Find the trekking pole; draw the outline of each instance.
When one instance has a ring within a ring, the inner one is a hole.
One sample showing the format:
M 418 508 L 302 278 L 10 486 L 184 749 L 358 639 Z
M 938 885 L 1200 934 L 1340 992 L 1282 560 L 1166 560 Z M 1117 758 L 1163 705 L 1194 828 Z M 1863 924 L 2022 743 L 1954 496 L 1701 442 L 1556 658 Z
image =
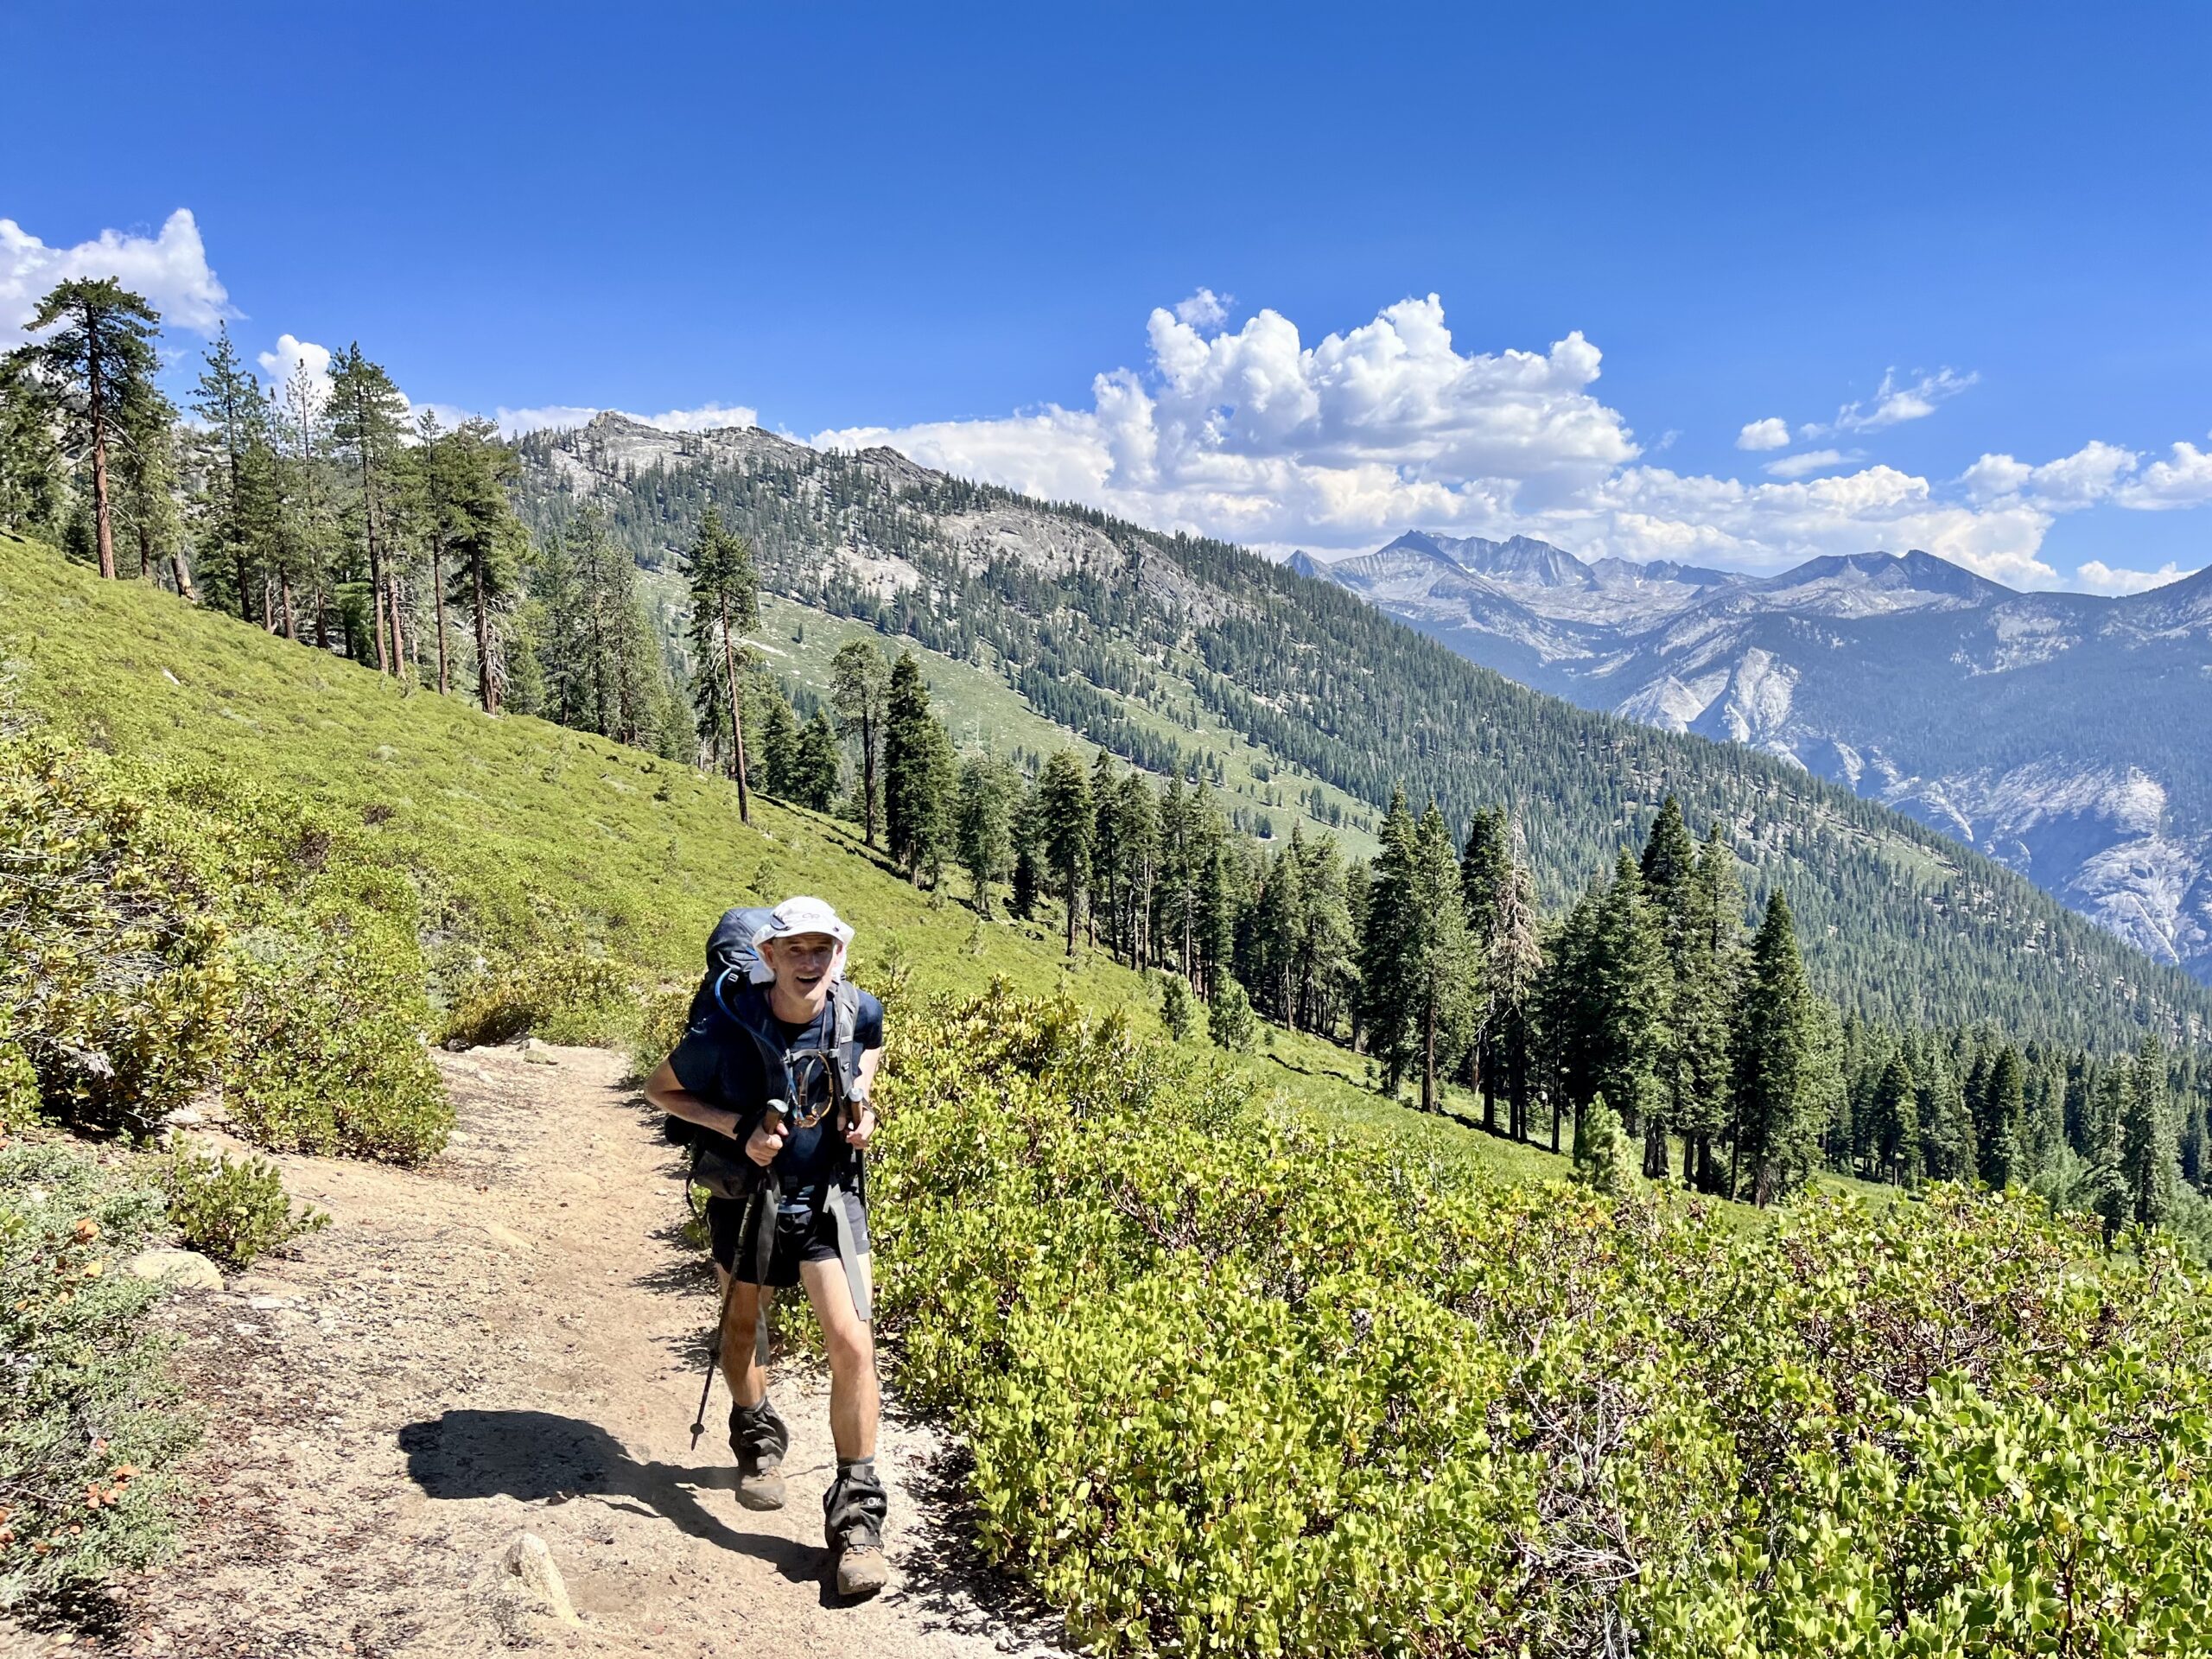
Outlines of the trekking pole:
M 702 1394 L 694 1422 L 690 1427 L 690 1449 L 696 1452 L 697 1443 L 705 1432 L 705 1411 L 710 1395 L 713 1379 L 719 1363 L 727 1325 L 728 1313 L 737 1281 L 734 1269 L 729 1273 L 702 1382 Z M 784 1102 L 772 1102 L 763 1121 L 769 1134 L 778 1133 L 781 1126 Z M 767 1311 L 764 1308 L 759 1317 L 765 1320 Z
M 728 1313 L 735 1284 L 735 1277 L 732 1274 L 721 1301 L 720 1316 L 712 1342 L 697 1412 L 690 1429 L 690 1450 L 696 1452 L 698 1441 L 705 1431 L 705 1413 L 715 1370 L 719 1363 Z

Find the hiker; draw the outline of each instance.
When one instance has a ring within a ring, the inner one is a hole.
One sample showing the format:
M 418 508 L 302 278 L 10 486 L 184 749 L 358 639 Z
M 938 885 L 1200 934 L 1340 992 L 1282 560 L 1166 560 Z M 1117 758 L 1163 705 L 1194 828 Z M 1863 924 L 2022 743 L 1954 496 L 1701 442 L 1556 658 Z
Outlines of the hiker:
M 766 912 L 732 911 L 709 949 L 710 969 L 682 1040 L 645 1085 L 650 1103 L 696 1127 L 694 1179 L 709 1189 L 706 1217 L 724 1306 L 719 1353 L 734 1401 L 728 1422 L 741 1503 L 763 1510 L 782 1507 L 788 1429 L 766 1395 L 767 1319 L 774 1292 L 803 1285 L 823 1332 L 831 1374 L 830 1420 L 838 1472 L 824 1499 L 826 1542 L 835 1554 L 837 1591 L 847 1597 L 874 1594 L 888 1581 L 880 1535 L 887 1500 L 874 1464 L 880 1404 L 871 1326 L 871 1283 L 862 1154 L 875 1125 L 869 1095 L 882 1050 L 883 1012 L 880 1001 L 842 977 L 852 931 L 822 899 L 794 896 Z M 755 929 L 734 956 L 717 957 L 718 942 L 730 930 Z M 750 970 L 715 968 L 719 960 L 747 963 Z

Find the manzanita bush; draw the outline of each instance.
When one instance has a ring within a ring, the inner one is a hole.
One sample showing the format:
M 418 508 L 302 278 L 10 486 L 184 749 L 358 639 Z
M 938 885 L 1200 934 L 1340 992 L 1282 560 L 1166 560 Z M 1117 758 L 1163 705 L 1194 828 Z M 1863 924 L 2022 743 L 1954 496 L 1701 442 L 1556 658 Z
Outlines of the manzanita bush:
M 1060 1607 L 1079 1637 L 1109 1651 L 1198 1654 L 2176 1655 L 2212 1648 L 2212 1313 L 2164 1240 L 2133 1236 L 2115 1252 L 2031 1200 L 1948 1188 L 1885 1207 L 1817 1196 L 1752 1229 L 1675 1194 L 1608 1198 L 1568 1184 L 1507 1188 L 1389 1134 L 1329 1126 L 1250 1099 L 1245 1085 L 1067 1005 L 1001 995 L 901 1022 L 876 1173 L 886 1320 L 909 1396 L 944 1410 L 972 1445 L 983 1545 Z

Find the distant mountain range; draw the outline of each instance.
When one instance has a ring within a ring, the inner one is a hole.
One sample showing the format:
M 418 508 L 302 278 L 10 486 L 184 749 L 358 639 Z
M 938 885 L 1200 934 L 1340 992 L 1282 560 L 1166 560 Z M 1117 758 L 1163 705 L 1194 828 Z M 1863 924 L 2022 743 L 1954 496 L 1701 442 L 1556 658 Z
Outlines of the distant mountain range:
M 751 541 L 765 588 L 820 620 L 785 615 L 759 639 L 764 660 L 800 689 L 819 691 L 818 647 L 857 623 L 893 649 L 914 649 L 946 706 L 988 712 L 1001 752 L 1033 760 L 1070 739 L 1098 744 L 1156 772 L 1198 778 L 1256 835 L 1286 839 L 1294 823 L 1364 838 L 1396 787 L 1417 804 L 1434 798 L 1456 827 L 1481 805 L 1506 802 L 1521 813 L 1544 903 L 1559 908 L 1647 833 L 1662 799 L 1672 793 L 1697 829 L 1716 823 L 1737 850 L 1753 900 L 1786 887 L 1815 982 L 1848 1010 L 1875 1019 L 1941 1024 L 1991 1019 L 2021 1036 L 2119 1047 L 2147 1025 L 2199 1041 L 2212 1027 L 2212 988 L 2135 951 L 2016 874 L 1912 818 L 1760 751 L 1580 709 L 1480 666 L 1347 592 L 1231 544 L 1147 531 L 1092 510 L 1037 501 L 925 468 L 890 449 L 826 453 L 753 429 L 682 435 L 603 415 L 582 429 L 523 438 L 518 505 L 537 534 L 558 535 L 579 512 L 599 513 L 652 574 L 650 588 L 674 597 L 678 561 L 709 505 Z M 1475 605 L 1538 641 L 1516 646 L 1519 673 L 1551 661 L 1594 664 L 1609 617 L 1633 604 L 1655 627 L 1715 593 L 1753 590 L 1711 571 L 1584 564 L 1537 542 L 1488 550 L 1511 584 L 1471 568 L 1479 550 L 1440 543 L 1389 553 L 1410 601 L 1444 585 L 1465 595 L 1430 622 L 1489 639 L 1468 621 Z
M 1747 744 L 1904 811 L 2005 864 L 2146 952 L 2212 982 L 2212 568 L 2151 593 L 2124 598 L 2017 592 L 1923 551 L 1820 558 L 1765 579 L 1669 563 L 1589 562 L 1527 537 L 1500 542 L 1408 532 L 1374 553 L 1325 563 L 1298 555 L 1294 568 L 1334 582 L 1470 658 L 1532 687 L 1662 728 Z

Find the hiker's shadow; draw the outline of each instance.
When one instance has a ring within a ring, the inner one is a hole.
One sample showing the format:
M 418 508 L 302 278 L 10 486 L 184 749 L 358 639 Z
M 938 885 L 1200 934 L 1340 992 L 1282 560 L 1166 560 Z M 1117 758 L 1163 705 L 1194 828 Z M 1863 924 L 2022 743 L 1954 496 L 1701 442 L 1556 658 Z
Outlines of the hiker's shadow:
M 734 1530 L 701 1504 L 693 1489 L 731 1489 L 736 1478 L 732 1467 L 697 1468 L 663 1462 L 639 1462 L 600 1426 L 570 1417 L 537 1411 L 454 1409 L 404 1427 L 397 1437 L 411 1478 L 426 1495 L 435 1499 L 466 1499 L 505 1495 L 527 1503 L 583 1495 L 597 1496 L 631 1513 L 660 1516 L 688 1535 L 766 1560 L 793 1582 L 823 1582 L 825 1605 L 834 1595 L 824 1578 L 825 1553 L 793 1539 Z

